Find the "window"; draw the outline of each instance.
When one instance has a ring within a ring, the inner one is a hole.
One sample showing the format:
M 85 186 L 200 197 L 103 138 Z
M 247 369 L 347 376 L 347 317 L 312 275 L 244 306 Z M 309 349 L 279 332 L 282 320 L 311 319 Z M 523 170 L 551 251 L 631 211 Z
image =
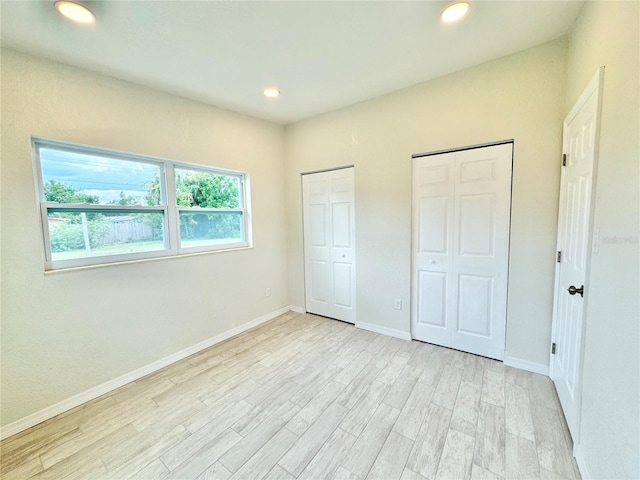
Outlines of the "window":
M 217 173 L 205 170 L 189 169 L 176 166 L 175 171 L 176 200 L 180 227 L 180 241 L 183 248 L 192 248 L 211 245 L 218 245 L 228 243 L 241 242 L 244 237 L 242 199 L 241 195 L 242 177 Z
M 244 247 L 249 246 L 249 225 L 246 186 L 247 174 L 56 141 L 34 138 L 32 142 L 34 149 L 46 262 L 45 269 L 50 270 L 131 260 Z

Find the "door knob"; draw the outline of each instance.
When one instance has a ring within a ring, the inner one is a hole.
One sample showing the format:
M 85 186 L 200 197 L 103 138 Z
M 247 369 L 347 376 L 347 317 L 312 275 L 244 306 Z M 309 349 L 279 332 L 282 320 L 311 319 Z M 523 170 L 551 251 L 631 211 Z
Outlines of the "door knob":
M 576 288 L 576 287 L 572 285 L 567 289 L 570 295 L 574 295 L 577 293 L 579 293 L 582 298 L 583 296 L 584 290 L 584 286 L 583 284 L 580 288 Z

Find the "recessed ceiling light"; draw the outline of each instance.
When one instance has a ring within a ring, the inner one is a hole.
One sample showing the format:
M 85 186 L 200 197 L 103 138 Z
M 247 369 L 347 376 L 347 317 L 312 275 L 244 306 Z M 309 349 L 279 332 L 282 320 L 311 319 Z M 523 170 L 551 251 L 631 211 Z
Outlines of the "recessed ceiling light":
M 95 21 L 95 16 L 88 8 L 78 3 L 67 0 L 57 0 L 54 5 L 57 10 L 64 16 L 77 23 L 84 24 L 93 24 Z
M 265 88 L 263 92 L 265 96 L 271 98 L 275 98 L 279 96 L 280 95 L 280 91 L 276 88 L 272 87 L 267 87 L 269 88 Z
M 457 2 L 452 4 L 447 7 L 442 11 L 441 16 L 442 21 L 447 23 L 456 21 L 463 17 L 467 12 L 470 6 L 468 2 Z

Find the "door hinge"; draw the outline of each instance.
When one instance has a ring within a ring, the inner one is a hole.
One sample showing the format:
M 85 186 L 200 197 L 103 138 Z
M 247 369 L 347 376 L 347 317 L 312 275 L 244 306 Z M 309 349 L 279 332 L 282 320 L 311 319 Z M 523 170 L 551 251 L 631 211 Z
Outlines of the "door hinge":
M 563 154 L 562 159 L 562 166 L 566 166 L 566 154 Z
M 557 254 L 557 263 L 561 263 L 561 251 L 558 251 Z
M 556 353 L 556 343 L 552 343 L 551 353 L 554 354 Z

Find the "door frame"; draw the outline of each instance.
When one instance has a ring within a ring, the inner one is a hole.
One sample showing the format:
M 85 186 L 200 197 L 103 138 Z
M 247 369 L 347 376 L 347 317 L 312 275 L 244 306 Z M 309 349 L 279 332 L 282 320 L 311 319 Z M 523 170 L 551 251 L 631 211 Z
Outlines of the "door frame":
M 412 189 L 411 216 L 412 220 L 411 225 L 411 280 L 410 282 L 411 294 L 410 312 L 413 312 L 414 302 L 418 300 L 413 295 L 415 285 L 413 276 L 414 258 L 414 246 L 413 223 L 415 215 L 413 197 L 413 182 L 415 159 L 418 158 L 483 148 L 507 144 L 512 144 L 511 173 L 509 192 L 509 219 L 507 257 L 506 290 L 505 321 L 504 338 L 505 349 L 502 357 L 506 357 L 506 337 L 508 329 L 509 282 L 510 278 L 510 259 L 511 251 L 513 204 L 513 182 L 515 151 L 515 140 L 513 138 L 502 140 L 440 150 L 414 154 L 411 155 L 412 165 Z M 412 313 L 410 313 L 410 338 L 414 341 L 413 322 Z
M 354 168 L 354 173 L 355 171 L 355 165 L 351 164 L 352 165 L 347 165 L 336 167 L 322 169 L 306 171 L 305 172 L 301 172 L 301 182 L 303 176 L 309 175 L 334 171 L 342 170 L 350 168 Z
M 354 224 L 355 222 L 355 165 L 353 164 L 334 167 L 314 170 L 305 171 L 300 173 L 300 191 L 301 195 L 300 199 L 301 203 L 302 225 L 302 243 L 303 255 L 302 259 L 303 267 L 303 280 L 304 302 L 303 313 L 308 313 L 307 306 L 307 283 L 306 260 L 305 235 L 304 210 L 304 183 L 303 178 L 308 175 L 330 172 L 353 168 L 354 185 L 353 200 Z M 354 286 L 354 309 L 357 318 L 356 290 L 357 282 Z M 356 283 L 357 281 L 357 270 L 356 272 Z M 355 238 L 354 240 L 354 249 L 355 247 Z M 342 320 L 333 319 L 339 321 L 344 321 Z
M 602 104 L 603 98 L 603 84 L 605 67 L 601 65 L 589 82 L 563 121 L 563 136 L 562 151 L 563 155 L 567 153 L 567 132 L 568 126 L 585 105 L 591 95 L 596 92 L 597 96 L 596 125 L 594 136 L 594 147 L 591 190 L 590 194 L 586 252 L 584 293 L 579 343 L 578 364 L 578 373 L 575 392 L 577 423 L 575 427 L 575 438 L 573 438 L 573 453 L 575 457 L 579 443 L 580 433 L 580 421 L 582 405 L 582 391 L 584 348 L 584 341 L 586 330 L 586 315 L 589 297 L 589 281 L 594 238 L 594 218 L 600 138 Z M 554 298 L 551 331 L 551 344 L 557 342 L 558 314 L 558 300 L 560 284 L 560 275 L 561 263 L 556 263 L 554 281 Z M 567 197 L 563 187 L 563 180 L 566 172 L 561 168 L 558 219 L 556 252 L 560 251 L 561 245 L 562 218 L 560 208 Z M 555 372 L 554 356 L 550 344 L 549 353 L 549 376 L 555 386 L 554 376 Z

